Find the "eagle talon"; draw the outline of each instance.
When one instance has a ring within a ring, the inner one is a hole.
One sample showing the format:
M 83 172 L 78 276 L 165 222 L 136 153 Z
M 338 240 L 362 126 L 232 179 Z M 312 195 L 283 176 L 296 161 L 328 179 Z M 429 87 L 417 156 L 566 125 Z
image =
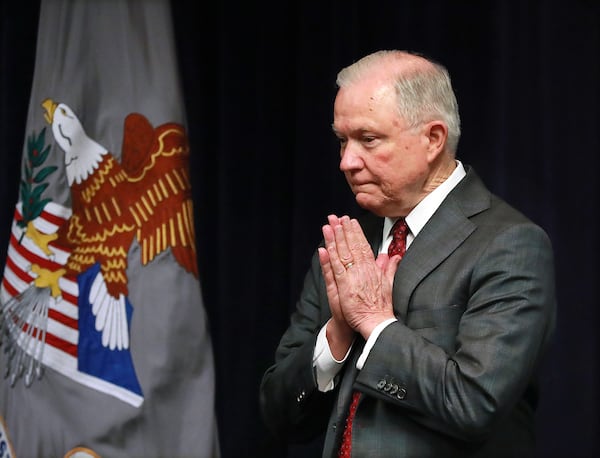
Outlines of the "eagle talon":
M 58 236 L 56 233 L 52 234 L 44 234 L 39 231 L 38 230 L 33 223 L 33 221 L 28 221 L 27 228 L 25 234 L 27 236 L 48 256 L 53 258 L 54 254 L 48 246 L 50 242 L 54 241 Z
M 62 268 L 58 269 L 55 271 L 50 271 L 49 269 L 43 268 L 36 264 L 31 264 L 31 272 L 38 274 L 38 277 L 34 281 L 34 285 L 40 288 L 48 287 L 50 288 L 52 297 L 57 298 L 61 297 L 61 291 L 58 283 L 60 278 L 66 273 L 66 269 Z

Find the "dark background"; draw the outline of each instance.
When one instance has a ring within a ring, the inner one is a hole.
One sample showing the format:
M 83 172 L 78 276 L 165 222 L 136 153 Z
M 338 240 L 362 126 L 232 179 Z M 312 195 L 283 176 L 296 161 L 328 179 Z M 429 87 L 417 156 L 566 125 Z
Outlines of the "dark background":
M 598 373 L 599 350 L 598 275 L 600 114 L 600 8 L 598 0 L 512 1 L 372 0 L 366 1 L 294 0 L 279 2 L 172 2 L 190 135 L 201 280 L 214 343 L 217 378 L 217 408 L 223 457 L 317 457 L 315 445 L 285 447 L 267 433 L 258 413 L 258 385 L 284 329 L 328 213 L 356 213 L 356 207 L 339 170 L 337 144 L 330 130 L 336 71 L 367 53 L 385 47 L 420 51 L 448 65 L 459 100 L 463 129 L 457 157 L 474 166 L 487 185 L 546 229 L 554 243 L 557 264 L 558 328 L 545 368 L 539 416 L 539 457 L 591 457 L 599 454 Z M 38 2 L 2 2 L 0 11 L 0 268 L 4 262 L 17 191 L 35 52 Z

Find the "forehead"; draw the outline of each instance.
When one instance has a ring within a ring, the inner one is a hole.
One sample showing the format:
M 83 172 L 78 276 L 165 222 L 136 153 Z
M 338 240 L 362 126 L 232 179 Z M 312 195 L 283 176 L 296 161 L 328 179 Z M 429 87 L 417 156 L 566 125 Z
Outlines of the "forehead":
M 359 129 L 367 129 L 384 126 L 388 124 L 398 125 L 401 121 L 397 113 L 395 92 L 393 86 L 376 79 L 370 79 L 351 84 L 340 88 L 336 96 L 334 107 L 334 129 L 341 131 Z

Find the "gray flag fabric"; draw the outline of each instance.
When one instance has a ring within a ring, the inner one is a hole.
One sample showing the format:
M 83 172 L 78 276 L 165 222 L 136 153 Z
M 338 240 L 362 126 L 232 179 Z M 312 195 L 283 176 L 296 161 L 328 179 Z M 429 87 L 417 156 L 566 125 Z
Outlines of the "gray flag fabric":
M 41 0 L 34 76 L 24 142 L 20 187 L 0 292 L 0 457 L 216 457 L 220 456 L 214 405 L 214 379 L 213 352 L 198 273 L 189 169 L 189 147 L 177 66 L 172 19 L 168 0 Z

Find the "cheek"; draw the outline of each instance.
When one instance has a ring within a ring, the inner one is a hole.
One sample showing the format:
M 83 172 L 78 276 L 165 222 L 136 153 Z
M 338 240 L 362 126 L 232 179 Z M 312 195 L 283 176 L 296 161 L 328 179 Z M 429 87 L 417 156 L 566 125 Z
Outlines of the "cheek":
M 392 188 L 409 188 L 413 185 L 419 185 L 428 174 L 429 170 L 427 160 L 424 154 L 415 154 L 413 150 L 408 149 L 401 154 L 397 154 L 385 167 L 382 171 L 386 178 L 385 180 Z
M 428 167 L 427 156 L 427 150 L 419 140 L 419 138 L 415 138 L 407 142 L 402 143 L 397 150 L 400 153 L 395 155 L 395 159 L 401 163 L 406 163 L 407 167 L 414 169 L 425 169 Z

